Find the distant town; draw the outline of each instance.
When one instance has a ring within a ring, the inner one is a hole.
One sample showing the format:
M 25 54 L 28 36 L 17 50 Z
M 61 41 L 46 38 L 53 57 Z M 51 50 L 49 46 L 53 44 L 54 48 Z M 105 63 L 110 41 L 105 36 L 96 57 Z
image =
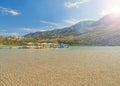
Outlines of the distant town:
M 29 38 L 18 36 L 12 36 L 6 37 L 0 36 L 0 49 L 38 49 L 53 48 L 69 48 L 69 44 L 60 43 L 52 41 L 45 40 L 41 40 L 36 38 Z

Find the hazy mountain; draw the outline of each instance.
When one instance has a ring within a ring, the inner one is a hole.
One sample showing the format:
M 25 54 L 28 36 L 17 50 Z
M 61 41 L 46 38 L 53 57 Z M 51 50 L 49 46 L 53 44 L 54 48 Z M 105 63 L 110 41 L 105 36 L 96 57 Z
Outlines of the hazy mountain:
M 108 25 L 116 25 L 120 24 L 120 15 L 114 14 L 110 14 L 108 15 L 107 15 L 102 18 L 93 24 L 93 26 L 98 25 L 103 25 L 107 26 Z
M 77 40 L 77 43 L 81 45 L 120 45 L 120 15 L 110 14 L 111 15 L 107 15 L 103 17 L 97 21 L 88 21 L 80 22 L 70 27 L 65 28 L 61 29 L 52 30 L 52 31 L 41 32 L 31 33 L 24 36 L 27 37 L 44 37 L 42 38 L 47 37 L 55 37 L 60 38 L 60 36 L 64 36 L 65 37 L 69 36 L 73 36 L 76 38 L 73 40 Z
M 68 36 L 72 35 L 76 36 L 81 35 L 81 34 L 89 29 L 88 27 L 89 27 L 95 22 L 93 21 L 82 21 L 84 22 L 80 22 L 70 27 L 68 27 L 61 29 L 57 29 L 49 31 L 41 32 L 30 33 L 24 36 L 27 37 L 41 37 L 44 36 L 42 37 L 49 36 L 58 36 L 56 37 L 61 36 Z
M 89 21 L 91 20 L 87 21 L 83 21 L 76 24 L 68 28 L 79 29 L 81 33 L 83 33 L 89 31 L 91 26 L 96 22 L 94 21 Z

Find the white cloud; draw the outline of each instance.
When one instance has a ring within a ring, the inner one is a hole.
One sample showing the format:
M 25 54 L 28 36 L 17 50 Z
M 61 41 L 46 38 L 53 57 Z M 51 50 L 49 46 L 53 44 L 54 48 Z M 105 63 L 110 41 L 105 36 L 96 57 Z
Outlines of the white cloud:
M 46 30 L 42 29 L 44 30 L 38 30 L 41 32 L 49 31 L 50 30 Z
M 0 31 L 0 35 L 3 36 L 20 36 L 21 35 L 20 32 L 15 32 L 9 31 L 5 29 L 1 29 Z
M 79 8 L 81 4 L 88 2 L 90 0 L 70 0 L 64 3 L 65 8 L 66 7 L 69 8 Z
M 60 26 L 60 24 L 52 22 L 44 21 L 40 21 L 40 23 L 41 23 L 54 26 Z
M 62 23 L 58 23 L 45 21 L 41 20 L 43 21 L 40 21 L 40 23 L 45 24 L 47 28 L 52 29 L 57 29 L 66 27 L 66 25 Z
M 72 18 L 68 20 L 64 20 L 64 22 L 70 25 L 73 25 L 81 21 L 78 19 L 77 19 Z
M 7 33 L 13 36 L 19 36 L 20 34 L 15 32 L 13 33 Z
M 36 30 L 29 28 L 21 28 L 20 30 L 27 32 L 34 32 Z
M 47 31 L 48 30 L 41 29 L 29 28 L 20 28 L 21 31 L 27 32 L 27 33 L 40 31 L 41 32 Z
M 9 14 L 15 16 L 20 15 L 20 14 L 17 10 L 9 9 L 11 8 L 0 7 L 0 10 L 3 14 L 8 15 Z
M 46 25 L 44 28 L 51 30 L 56 29 L 60 29 L 71 26 L 72 25 L 76 24 L 83 21 L 92 20 L 90 19 L 82 19 L 70 18 L 72 19 L 67 19 L 62 21 L 62 23 L 58 23 L 45 21 L 40 21 L 41 23 Z M 32 29 L 27 29 L 30 30 Z
M 99 15 L 103 16 L 107 15 L 111 13 L 110 11 L 105 11 L 105 10 L 99 13 L 101 14 Z
M 0 35 L 5 36 L 20 36 L 20 34 L 16 32 L 3 32 L 5 33 L 1 32 L 0 31 Z
M 80 22 L 92 20 L 90 21 L 96 21 L 93 19 L 78 19 L 73 18 L 69 19 L 63 21 L 69 26 L 76 24 Z

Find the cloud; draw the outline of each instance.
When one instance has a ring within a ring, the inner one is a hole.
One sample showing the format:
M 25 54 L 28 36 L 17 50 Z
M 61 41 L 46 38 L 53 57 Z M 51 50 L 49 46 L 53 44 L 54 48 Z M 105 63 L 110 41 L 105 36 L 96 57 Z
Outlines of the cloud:
M 76 24 L 80 22 L 92 20 L 90 21 L 96 21 L 93 19 L 78 19 L 73 18 L 69 19 L 63 21 L 69 26 Z
M 35 30 L 30 28 L 21 28 L 20 30 L 27 32 L 35 32 Z
M 9 8 L 1 7 L 0 5 L 0 12 L 1 12 L 6 15 L 10 15 L 9 14 L 13 16 L 17 16 L 21 14 L 16 10 L 14 10 Z
M 67 19 L 62 21 L 62 23 L 49 22 L 47 21 L 41 20 L 40 23 L 45 24 L 43 28 L 22 28 L 18 29 L 20 30 L 24 33 L 28 33 L 41 32 L 48 31 L 56 29 L 62 29 L 66 27 L 69 27 L 80 22 L 84 21 L 93 20 L 91 19 L 80 19 L 70 18 L 72 19 Z
M 45 21 L 41 20 L 43 21 L 40 21 L 40 23 L 45 24 L 47 28 L 52 29 L 57 29 L 66 27 L 66 25 L 65 24 L 52 22 Z
M 20 34 L 15 32 L 13 33 L 7 33 L 10 35 L 15 36 L 19 36 Z
M 60 26 L 60 24 L 52 22 L 44 21 L 43 20 L 39 22 L 41 22 L 41 23 L 54 26 Z
M 62 21 L 62 23 L 58 23 L 45 21 L 41 20 L 43 21 L 39 21 L 43 24 L 45 24 L 45 27 L 44 28 L 51 30 L 56 29 L 60 29 L 71 26 L 72 25 L 76 24 L 83 21 L 93 20 L 91 19 L 80 19 L 70 18 L 72 19 L 67 19 Z M 32 29 L 27 29 L 30 30 Z
M 70 25 L 73 25 L 81 21 L 78 19 L 70 18 L 72 19 L 64 20 L 64 22 Z
M 65 8 L 66 7 L 69 8 L 79 8 L 81 4 L 88 2 L 90 0 L 70 0 L 64 3 Z
M 107 15 L 111 13 L 110 11 L 105 11 L 105 10 L 99 13 L 101 14 L 99 15 L 103 16 Z
M 21 35 L 17 32 L 11 32 L 5 29 L 1 29 L 3 30 L 0 30 L 0 35 L 3 36 L 19 36 Z
M 16 32 L 3 32 L 5 33 L 1 32 L 0 31 L 0 35 L 5 36 L 20 36 L 20 34 Z
M 27 32 L 27 33 L 40 31 L 41 32 L 47 31 L 48 30 L 41 29 L 29 28 L 20 28 L 21 31 Z

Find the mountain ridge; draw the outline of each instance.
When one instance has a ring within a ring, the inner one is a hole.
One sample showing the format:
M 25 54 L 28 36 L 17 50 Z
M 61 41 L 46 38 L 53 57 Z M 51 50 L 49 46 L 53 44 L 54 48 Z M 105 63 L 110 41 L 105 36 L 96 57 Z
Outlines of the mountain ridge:
M 68 42 L 69 44 L 69 40 L 70 38 L 68 37 L 72 36 L 74 38 L 71 40 L 78 44 L 83 45 L 110 45 L 119 46 L 120 44 L 120 15 L 108 14 L 110 15 L 106 15 L 98 20 L 99 21 L 86 21 L 80 22 L 76 24 L 66 28 L 61 29 L 57 29 L 50 31 L 40 32 L 32 33 L 25 35 L 25 37 L 40 38 L 45 39 L 49 38 L 47 39 L 52 39 L 52 40 L 56 38 L 60 39 L 59 40 L 59 41 L 67 43 Z M 64 40 L 65 36 L 67 39 Z

